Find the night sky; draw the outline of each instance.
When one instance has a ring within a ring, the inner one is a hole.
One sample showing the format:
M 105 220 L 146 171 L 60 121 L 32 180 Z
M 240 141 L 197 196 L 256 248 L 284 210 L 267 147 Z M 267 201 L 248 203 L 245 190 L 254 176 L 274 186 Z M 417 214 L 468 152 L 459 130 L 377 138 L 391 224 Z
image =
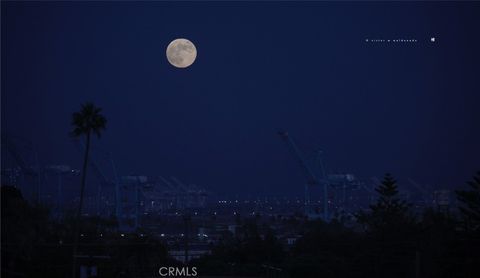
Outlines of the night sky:
M 188 183 L 195 183 L 216 192 L 244 196 L 283 195 L 302 196 L 304 180 L 299 165 L 275 131 L 280 128 L 288 131 L 306 154 L 320 147 L 325 153 L 325 163 L 330 172 L 347 172 L 366 178 L 390 172 L 401 181 L 408 178 L 440 188 L 463 185 L 480 167 L 480 3 L 400 3 L 396 2 L 332 3 L 251 3 L 184 2 L 22 3 L 2 2 L 2 133 L 31 140 L 37 147 L 41 164 L 68 164 L 79 169 L 83 160 L 69 137 L 71 115 L 87 100 L 103 108 L 109 126 L 101 139 L 93 141 L 94 146 L 110 151 L 121 174 L 134 174 L 176 176 Z M 178 37 L 192 40 L 198 51 L 197 61 L 189 68 L 177 69 L 170 65 L 164 54 L 169 42 Z M 366 43 L 366 39 L 417 39 L 416 43 Z

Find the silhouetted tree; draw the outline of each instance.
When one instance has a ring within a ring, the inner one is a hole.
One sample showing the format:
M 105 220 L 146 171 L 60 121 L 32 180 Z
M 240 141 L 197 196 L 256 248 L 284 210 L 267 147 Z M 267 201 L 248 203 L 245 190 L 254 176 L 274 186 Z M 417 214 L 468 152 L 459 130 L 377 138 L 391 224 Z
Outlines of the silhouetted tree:
M 92 102 L 88 102 L 81 106 L 81 111 L 73 113 L 72 118 L 72 124 L 73 128 L 72 135 L 75 137 L 85 137 L 86 142 L 82 172 L 81 182 L 80 199 L 76 216 L 78 220 L 80 219 L 83 203 L 88 158 L 92 133 L 93 133 L 100 137 L 101 133 L 106 127 L 107 120 L 101 113 L 102 109 L 95 106 Z M 76 278 L 76 254 L 78 246 L 78 239 L 79 221 L 77 221 L 76 229 L 74 231 L 73 260 L 72 276 Z
M 366 225 L 367 231 L 373 233 L 382 238 L 391 236 L 395 234 L 399 234 L 401 231 L 410 230 L 415 222 L 413 215 L 409 211 L 410 205 L 398 197 L 398 190 L 395 179 L 391 175 L 387 173 L 382 182 L 375 190 L 380 194 L 379 198 L 376 203 L 370 206 L 370 211 L 366 212 L 362 211 L 357 214 L 357 218 L 360 223 Z
M 417 224 L 414 216 L 410 211 L 410 205 L 400 199 L 398 195 L 399 191 L 395 180 L 390 174 L 386 174 L 380 185 L 375 189 L 380 195 L 376 203 L 370 206 L 370 211 L 366 212 L 362 211 L 357 214 L 358 221 L 365 226 L 368 235 L 367 239 L 370 243 L 367 249 L 368 251 L 365 255 L 370 257 L 370 262 L 373 267 L 371 277 L 407 277 L 411 275 L 411 262 L 415 260 L 415 254 L 417 230 Z
M 48 210 L 38 205 L 33 206 L 26 201 L 19 190 L 10 186 L 1 186 L 1 243 L 2 277 L 33 277 L 37 276 L 48 277 L 65 277 L 69 267 L 64 265 L 69 263 L 68 255 L 71 251 L 71 248 L 66 249 L 61 246 L 50 247 L 53 240 L 58 240 L 56 227 L 52 223 L 48 221 Z
M 478 171 L 474 177 L 472 181 L 467 182 L 467 183 L 471 189 L 469 190 L 456 190 L 457 199 L 462 203 L 459 207 L 462 217 L 467 229 L 472 231 L 476 231 L 480 230 L 480 171 Z

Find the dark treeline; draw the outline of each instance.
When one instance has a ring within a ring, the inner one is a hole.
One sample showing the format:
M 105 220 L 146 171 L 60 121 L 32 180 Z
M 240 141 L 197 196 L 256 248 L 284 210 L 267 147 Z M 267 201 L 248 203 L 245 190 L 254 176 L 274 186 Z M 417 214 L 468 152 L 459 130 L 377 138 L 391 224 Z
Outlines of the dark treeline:
M 302 236 L 291 250 L 283 250 L 277 239 L 268 231 L 261 237 L 254 221 L 245 223 L 243 232 L 237 237 L 228 239 L 213 250 L 212 254 L 194 262 L 204 274 L 275 277 L 480 277 L 480 171 L 469 184 L 469 189 L 455 192 L 461 204 L 459 208 L 460 214 L 456 216 L 447 210 L 428 208 L 420 215 L 414 215 L 409 204 L 398 197 L 398 191 L 396 183 L 392 176 L 387 174 L 382 183 L 376 190 L 379 195 L 377 202 L 371 205 L 369 210 L 356 213 L 357 227 L 348 228 L 337 220 L 326 223 L 322 221 L 307 221 L 296 224 L 301 226 Z
M 289 224 L 298 228 L 301 236 L 291 248 L 286 249 L 268 225 L 261 224 L 257 218 L 237 219 L 241 227 L 235 236 L 227 234 L 223 241 L 212 248 L 211 254 L 190 262 L 189 266 L 195 266 L 201 276 L 308 277 L 480 277 L 480 171 L 468 184 L 469 188 L 455 192 L 460 203 L 457 214 L 433 208 L 426 209 L 422 215 L 414 215 L 409 204 L 399 198 L 397 185 L 392 176 L 386 175 L 381 185 L 376 188 L 379 198 L 369 209 L 356 214 L 357 226 L 347 227 L 340 221 L 335 219 L 327 223 L 319 220 L 313 221 L 291 218 Z M 77 253 L 79 264 L 88 265 L 92 259 L 98 267 L 98 277 L 157 277 L 159 266 L 180 266 L 181 264 L 168 257 L 167 250 L 158 240 L 147 234 L 122 235 L 118 233 L 116 220 L 84 216 L 79 224 L 74 212 L 60 222 L 50 218 L 47 209 L 29 204 L 15 187 L 1 186 L 2 277 L 67 277 L 71 275 L 73 236 L 80 227 L 80 240 Z M 97 255 L 102 255 L 95 258 L 82 258 L 82 255 Z M 102 235 L 91 239 L 82 235 Z
M 79 223 L 73 212 L 67 215 L 60 221 L 56 221 L 48 217 L 48 210 L 42 207 L 32 207 L 22 196 L 20 191 L 10 186 L 1 186 L 1 241 L 2 277 L 71 277 L 72 259 L 72 252 L 75 232 L 80 226 L 80 240 L 77 254 L 79 263 L 83 265 L 96 265 L 99 277 L 154 277 L 158 272 L 159 265 L 179 265 L 168 257 L 166 248 L 158 241 L 148 236 L 128 235 L 121 236 L 117 231 L 117 223 L 115 219 L 104 219 L 96 217 L 83 217 Z M 82 255 L 94 256 L 91 258 L 82 258 Z

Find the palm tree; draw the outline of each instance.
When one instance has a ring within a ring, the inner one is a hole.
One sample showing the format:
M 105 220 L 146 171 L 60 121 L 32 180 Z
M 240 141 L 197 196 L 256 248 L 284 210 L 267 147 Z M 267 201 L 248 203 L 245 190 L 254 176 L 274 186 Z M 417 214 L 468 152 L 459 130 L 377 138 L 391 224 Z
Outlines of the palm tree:
M 79 234 L 79 226 L 83 202 L 85 187 L 87 165 L 90 146 L 90 141 L 92 133 L 100 137 L 102 131 L 105 130 L 107 121 L 105 117 L 101 113 L 102 109 L 95 106 L 92 102 L 88 102 L 83 104 L 80 111 L 72 114 L 72 124 L 73 128 L 72 135 L 77 138 L 85 136 L 86 144 L 83 164 L 81 182 L 80 199 L 76 216 L 77 220 L 75 225 L 74 234 L 73 259 L 72 277 L 76 277 L 76 254 L 78 246 Z

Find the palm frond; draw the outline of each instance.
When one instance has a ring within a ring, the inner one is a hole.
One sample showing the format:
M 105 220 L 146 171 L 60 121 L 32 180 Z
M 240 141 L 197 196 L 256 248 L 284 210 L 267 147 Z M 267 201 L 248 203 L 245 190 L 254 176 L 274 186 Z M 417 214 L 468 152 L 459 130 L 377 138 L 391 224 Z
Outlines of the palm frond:
M 106 125 L 107 121 L 105 117 L 101 113 L 102 109 L 94 105 L 93 102 L 87 102 L 82 105 L 80 111 L 72 114 L 72 123 L 73 129 L 71 133 L 72 136 L 77 137 L 93 133 L 100 137 L 102 131 L 106 129 Z

